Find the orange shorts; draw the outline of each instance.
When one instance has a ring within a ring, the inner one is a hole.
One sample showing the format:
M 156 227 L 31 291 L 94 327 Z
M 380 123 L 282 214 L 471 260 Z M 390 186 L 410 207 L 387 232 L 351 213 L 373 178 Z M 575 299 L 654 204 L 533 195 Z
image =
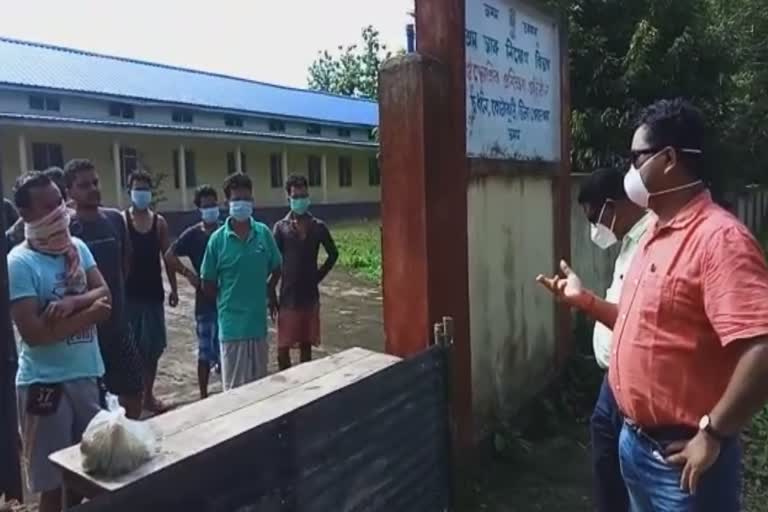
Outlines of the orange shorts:
M 303 345 L 308 345 L 319 346 L 321 341 L 320 322 L 320 311 L 319 304 L 305 308 L 300 309 L 284 308 L 280 308 L 277 321 L 278 345 L 279 348 L 297 348 Z

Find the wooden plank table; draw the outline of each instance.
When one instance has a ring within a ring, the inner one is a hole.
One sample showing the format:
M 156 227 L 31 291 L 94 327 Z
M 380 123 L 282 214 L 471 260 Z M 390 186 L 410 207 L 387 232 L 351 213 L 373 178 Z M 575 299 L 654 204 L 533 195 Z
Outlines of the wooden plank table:
M 299 365 L 261 380 L 180 408 L 147 420 L 161 439 L 161 453 L 131 473 L 112 479 L 95 477 L 83 471 L 80 446 L 76 445 L 52 454 L 49 459 L 62 471 L 65 489 L 73 490 L 88 498 L 115 492 L 159 475 L 186 462 L 190 458 L 339 390 L 399 362 L 399 358 L 358 348 L 353 348 L 332 356 Z

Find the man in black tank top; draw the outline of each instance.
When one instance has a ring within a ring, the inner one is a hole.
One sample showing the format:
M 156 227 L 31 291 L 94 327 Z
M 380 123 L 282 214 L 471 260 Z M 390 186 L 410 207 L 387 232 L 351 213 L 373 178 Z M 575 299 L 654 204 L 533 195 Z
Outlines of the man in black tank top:
M 142 358 L 144 370 L 144 408 L 151 412 L 160 413 L 168 408 L 154 397 L 153 389 L 159 360 L 167 344 L 164 311 L 164 291 L 162 279 L 162 256 L 169 248 L 168 226 L 164 218 L 150 209 L 152 180 L 150 175 L 142 171 L 136 171 L 128 178 L 132 205 L 125 213 L 131 247 L 130 268 L 126 282 L 126 307 L 129 335 L 136 345 Z M 176 274 L 166 266 L 171 291 L 168 300 L 169 306 L 176 307 L 178 303 L 178 296 Z
M 65 185 L 75 208 L 75 214 L 71 217 L 70 232 L 85 242 L 91 251 L 98 267 L 111 291 L 112 299 L 112 314 L 109 321 L 98 326 L 98 339 L 105 366 L 105 384 L 110 393 L 117 395 L 129 418 L 139 419 L 142 411 L 142 366 L 138 351 L 134 343 L 126 334 L 127 328 L 125 314 L 125 279 L 130 248 L 124 216 L 118 210 L 100 207 L 101 197 L 99 177 L 94 165 L 89 160 L 75 159 L 67 163 L 64 173 Z

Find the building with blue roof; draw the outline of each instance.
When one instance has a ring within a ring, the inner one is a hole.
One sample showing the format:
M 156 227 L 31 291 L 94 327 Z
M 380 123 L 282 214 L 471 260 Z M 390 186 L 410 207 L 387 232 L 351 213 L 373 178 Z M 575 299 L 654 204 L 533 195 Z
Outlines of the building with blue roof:
M 183 211 L 192 208 L 193 189 L 204 182 L 219 187 L 228 173 L 243 171 L 253 178 L 255 200 L 260 208 L 282 206 L 285 202 L 283 184 L 289 174 L 303 174 L 309 179 L 315 203 L 344 206 L 378 203 L 380 178 L 373 129 L 378 125 L 378 107 L 376 102 L 281 86 L 234 77 L 0 37 L 0 167 L 6 188 L 24 171 L 62 165 L 72 158 L 90 158 L 99 170 L 105 204 L 120 207 L 127 204 L 126 180 L 132 171 L 140 168 L 165 177 L 161 185 L 165 202 L 158 207 L 167 211 Z

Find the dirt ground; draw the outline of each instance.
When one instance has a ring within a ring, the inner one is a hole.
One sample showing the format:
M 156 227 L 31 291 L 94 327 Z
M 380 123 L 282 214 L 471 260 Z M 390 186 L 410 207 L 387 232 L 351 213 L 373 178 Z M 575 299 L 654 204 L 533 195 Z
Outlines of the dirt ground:
M 384 351 L 384 341 L 382 311 L 382 296 L 379 288 L 336 268 L 321 285 L 321 307 L 322 345 L 314 351 L 314 357 L 319 358 L 356 346 L 378 351 Z M 155 389 L 159 398 L 165 402 L 179 405 L 199 399 L 196 370 L 197 364 L 197 346 L 194 316 L 194 291 L 184 278 L 179 277 L 180 304 L 177 308 L 165 307 L 168 333 L 168 347 L 161 360 Z M 276 371 L 276 353 L 272 341 L 270 345 L 271 372 Z M 214 393 L 221 390 L 220 379 L 213 377 L 211 389 Z M 274 326 L 270 326 L 270 338 L 275 338 Z M 292 358 L 298 358 L 298 352 Z
M 384 344 L 381 291 L 377 286 L 351 275 L 343 270 L 335 269 L 321 285 L 321 307 L 322 345 L 312 353 L 318 359 L 356 346 L 383 352 Z M 168 331 L 168 347 L 161 360 L 155 388 L 158 398 L 170 405 L 180 406 L 199 399 L 197 379 L 197 346 L 194 315 L 194 289 L 180 276 L 179 281 L 180 302 L 177 308 L 166 307 L 166 323 Z M 277 372 L 276 353 L 272 340 L 270 346 L 270 372 Z M 211 380 L 210 390 L 214 393 L 221 392 L 220 378 L 215 374 Z M 33 512 L 37 510 L 33 497 L 28 497 L 28 506 L 13 510 Z M 0 498 L 0 512 L 7 510 Z M 271 339 L 275 336 L 274 326 L 270 326 Z M 296 352 L 294 360 L 299 358 Z

